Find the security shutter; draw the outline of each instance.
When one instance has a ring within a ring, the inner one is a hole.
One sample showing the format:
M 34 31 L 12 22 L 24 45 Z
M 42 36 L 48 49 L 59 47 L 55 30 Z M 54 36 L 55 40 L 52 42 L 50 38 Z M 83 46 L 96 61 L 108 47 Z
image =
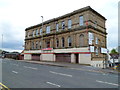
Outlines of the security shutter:
M 56 54 L 56 61 L 61 62 L 71 62 L 71 54 L 65 53 L 60 54 L 62 53 L 58 54 Z

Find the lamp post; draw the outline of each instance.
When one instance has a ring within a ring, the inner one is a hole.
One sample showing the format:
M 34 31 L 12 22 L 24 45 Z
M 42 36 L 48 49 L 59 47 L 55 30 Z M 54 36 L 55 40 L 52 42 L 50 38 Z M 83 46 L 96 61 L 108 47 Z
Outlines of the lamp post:
M 42 21 L 42 45 L 41 43 L 42 46 L 41 46 L 43 50 L 43 15 L 42 17 L 41 15 Z

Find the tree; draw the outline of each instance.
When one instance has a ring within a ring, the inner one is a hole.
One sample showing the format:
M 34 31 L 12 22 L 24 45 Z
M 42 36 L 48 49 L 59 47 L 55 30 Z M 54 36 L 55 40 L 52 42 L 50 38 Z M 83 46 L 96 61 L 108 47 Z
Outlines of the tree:
M 115 50 L 117 49 L 112 49 L 110 53 L 111 54 L 117 54 L 119 53 Z

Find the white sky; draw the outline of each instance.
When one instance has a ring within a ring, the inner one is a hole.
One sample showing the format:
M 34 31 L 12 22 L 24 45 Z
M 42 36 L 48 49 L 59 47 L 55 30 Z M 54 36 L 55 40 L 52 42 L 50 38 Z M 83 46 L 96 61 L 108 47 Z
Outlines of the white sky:
M 90 6 L 94 9 L 99 13 L 103 15 L 107 20 L 106 22 L 107 34 L 108 32 L 107 38 L 108 42 L 107 43 L 108 49 L 116 48 L 118 45 L 118 1 L 120 0 L 0 0 L 0 37 L 2 37 L 2 33 L 4 36 L 4 41 L 3 46 L 5 50 L 9 50 L 12 51 L 17 50 L 21 51 L 23 49 L 22 45 L 24 44 L 24 40 L 25 34 L 24 36 L 25 30 L 25 28 L 38 24 L 42 22 L 41 17 L 42 16 L 44 16 L 44 21 L 60 16 L 71 12 L 78 9 L 88 6 Z M 0 39 L 0 45 L 1 43 L 1 38 Z

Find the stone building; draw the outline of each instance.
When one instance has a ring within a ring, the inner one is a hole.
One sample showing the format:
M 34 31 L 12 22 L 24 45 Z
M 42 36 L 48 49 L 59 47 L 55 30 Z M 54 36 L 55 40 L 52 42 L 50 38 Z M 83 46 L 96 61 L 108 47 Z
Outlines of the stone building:
M 89 6 L 76 10 L 72 12 L 56 18 L 54 18 L 44 22 L 37 25 L 32 26 L 25 29 L 26 34 L 25 37 L 25 42 L 24 59 L 28 60 L 32 60 L 51 61 L 66 62 L 84 64 L 88 64 L 97 67 L 103 67 L 106 59 L 106 55 L 107 49 L 106 40 L 107 36 L 105 24 L 106 18 L 104 17 Z

